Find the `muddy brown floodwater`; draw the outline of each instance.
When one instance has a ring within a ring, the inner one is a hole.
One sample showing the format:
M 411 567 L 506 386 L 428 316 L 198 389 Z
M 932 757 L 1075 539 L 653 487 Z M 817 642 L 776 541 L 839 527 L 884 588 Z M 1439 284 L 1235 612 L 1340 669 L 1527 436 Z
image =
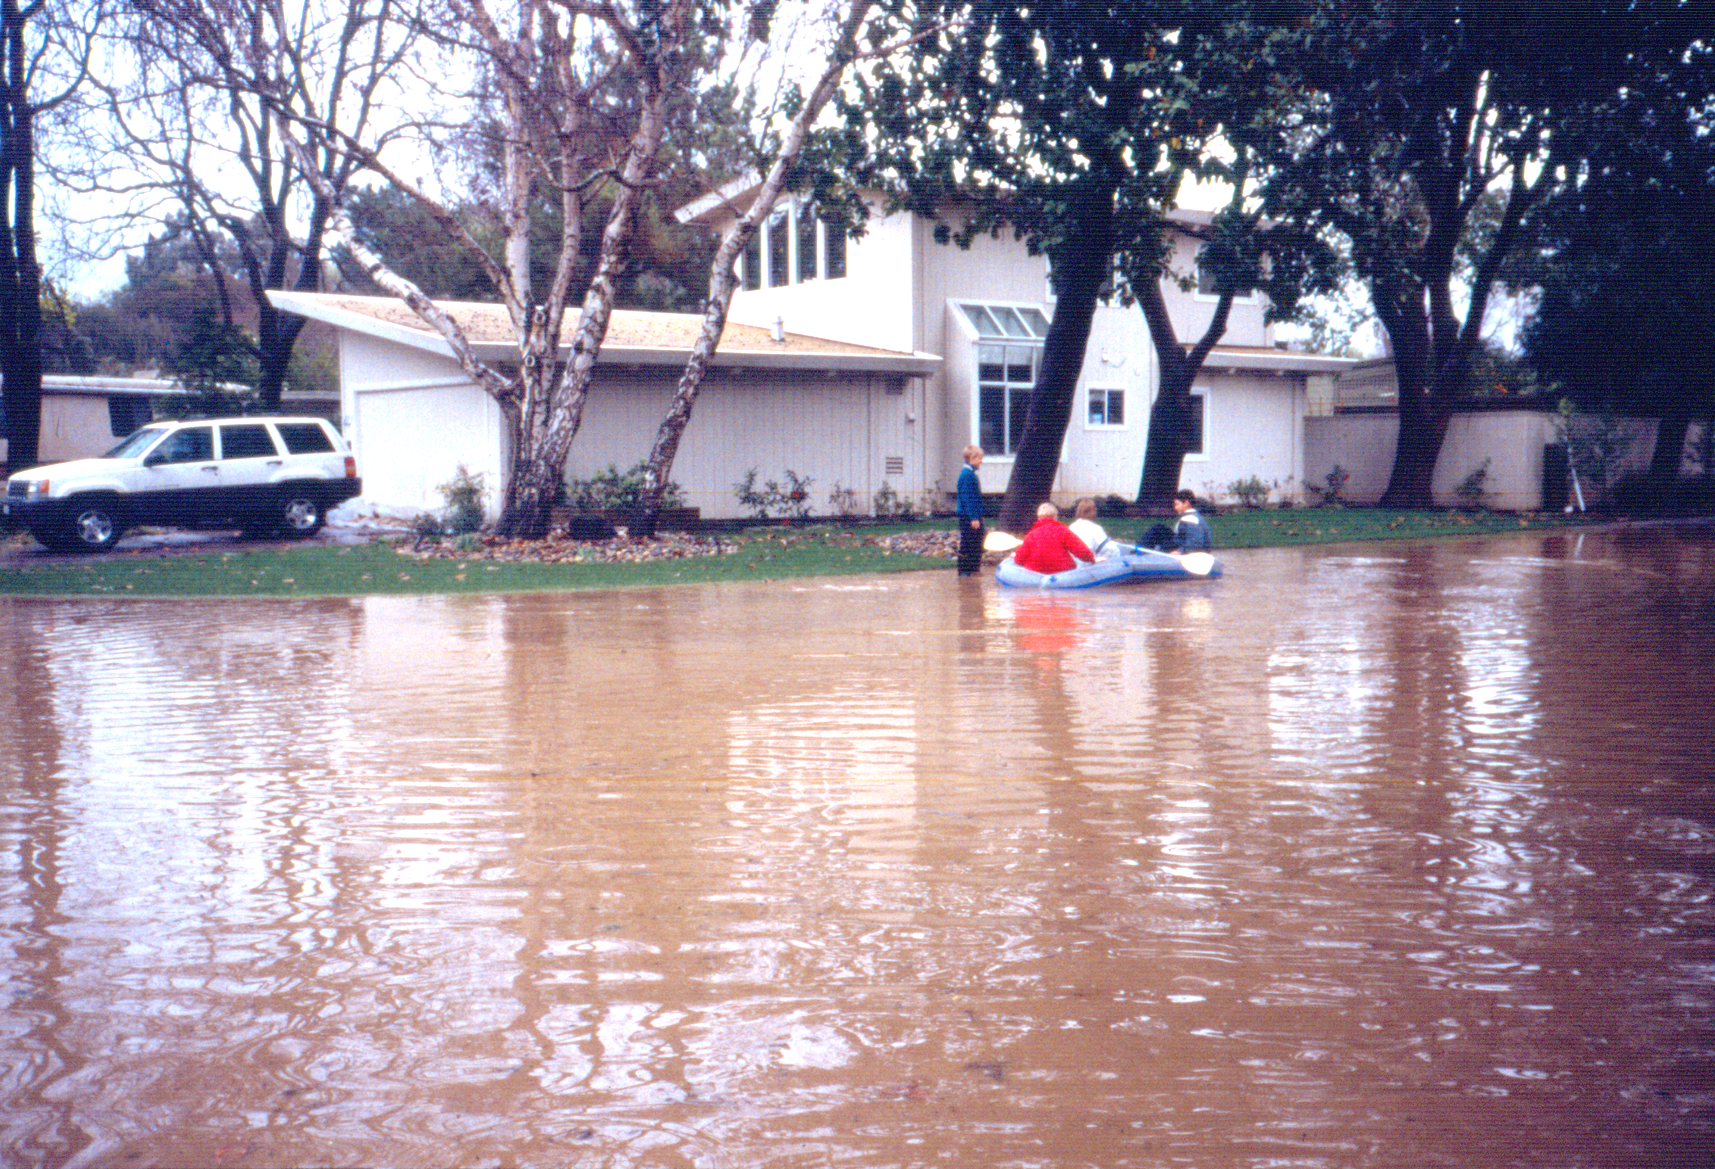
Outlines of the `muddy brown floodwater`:
M 0 600 L 0 1162 L 10 1166 L 1178 1166 L 1649 1167 L 1706 1164 L 1715 1134 L 1715 529 L 1687 527 L 1228 554 L 1228 577 L 1055 597 L 933 574 L 586 594 L 304 601 Z

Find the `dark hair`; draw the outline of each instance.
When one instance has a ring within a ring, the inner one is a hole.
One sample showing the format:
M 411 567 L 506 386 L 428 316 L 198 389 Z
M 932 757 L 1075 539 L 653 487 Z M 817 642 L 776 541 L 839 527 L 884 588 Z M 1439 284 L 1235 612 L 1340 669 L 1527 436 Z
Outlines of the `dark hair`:
M 1174 498 L 1195 505 L 1196 501 L 1195 493 L 1189 489 L 1180 489 L 1175 493 Z

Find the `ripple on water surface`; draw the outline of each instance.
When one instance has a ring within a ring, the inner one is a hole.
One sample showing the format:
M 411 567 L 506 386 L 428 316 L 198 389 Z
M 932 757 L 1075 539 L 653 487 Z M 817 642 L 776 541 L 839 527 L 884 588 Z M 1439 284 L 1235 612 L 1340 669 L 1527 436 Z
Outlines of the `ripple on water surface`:
M 853 582 L 522 597 L 208 604 L 2 601 L 14 729 L 0 756 L 0 953 L 13 993 L 1 1012 L 0 1144 L 17 1163 L 416 1164 L 1583 1165 L 1687 1164 L 1711 1140 L 1711 987 L 1710 572 L 1706 539 L 1411 544 L 1374 558 L 1298 550 L 1232 554 L 1226 579 L 1081 597 L 1024 596 L 935 573 Z

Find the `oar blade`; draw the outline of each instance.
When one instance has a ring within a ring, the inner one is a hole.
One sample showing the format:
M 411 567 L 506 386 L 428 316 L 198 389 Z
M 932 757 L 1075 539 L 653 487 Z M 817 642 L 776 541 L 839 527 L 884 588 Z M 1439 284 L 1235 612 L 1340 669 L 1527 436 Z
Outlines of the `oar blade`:
M 998 553 L 1009 552 L 1018 547 L 1023 541 L 1011 533 L 996 529 L 987 533 L 983 543 L 985 551 Z
M 1215 566 L 1215 559 L 1212 554 L 1199 552 L 1192 552 L 1179 557 L 1180 563 L 1189 574 L 1200 576 L 1208 576 Z

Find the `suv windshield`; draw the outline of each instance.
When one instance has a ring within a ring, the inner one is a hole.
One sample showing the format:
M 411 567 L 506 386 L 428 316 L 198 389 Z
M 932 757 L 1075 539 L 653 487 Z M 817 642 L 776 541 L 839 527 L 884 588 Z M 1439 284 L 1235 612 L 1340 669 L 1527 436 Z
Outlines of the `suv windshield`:
M 155 427 L 146 427 L 133 433 L 105 454 L 103 458 L 133 458 L 140 455 L 163 434 L 165 428 Z

